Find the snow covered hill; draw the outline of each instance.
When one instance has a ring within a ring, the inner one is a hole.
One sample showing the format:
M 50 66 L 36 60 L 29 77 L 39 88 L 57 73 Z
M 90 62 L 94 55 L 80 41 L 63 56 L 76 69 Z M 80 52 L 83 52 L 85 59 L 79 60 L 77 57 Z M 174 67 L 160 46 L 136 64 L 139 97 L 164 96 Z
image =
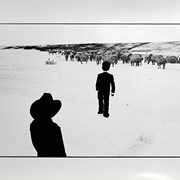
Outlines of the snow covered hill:
M 128 51 L 132 53 L 150 54 L 151 53 L 155 54 L 170 55 L 179 56 L 180 48 L 180 42 L 178 41 L 173 41 L 171 42 L 148 42 L 120 43 L 97 43 L 77 44 L 62 44 L 50 45 L 46 45 L 22 46 L 14 46 L 2 47 L 5 49 L 27 49 L 31 50 L 34 49 L 42 51 L 55 50 L 72 50 L 79 51 L 98 50 L 103 50 Z

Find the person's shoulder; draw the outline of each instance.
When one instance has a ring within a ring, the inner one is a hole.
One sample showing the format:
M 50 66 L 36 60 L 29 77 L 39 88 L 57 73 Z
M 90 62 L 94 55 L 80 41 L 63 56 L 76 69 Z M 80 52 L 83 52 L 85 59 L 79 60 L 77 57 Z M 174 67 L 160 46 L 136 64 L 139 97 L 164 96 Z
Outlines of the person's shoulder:
M 99 74 L 102 76 L 106 76 L 106 77 L 111 75 L 107 72 L 109 71 L 105 71 Z
M 39 124 L 37 120 L 33 120 L 30 124 L 30 130 L 34 130 L 37 129 L 38 126 L 39 128 Z
M 108 73 L 109 78 L 114 79 L 114 78 L 113 74 Z
M 54 122 L 52 120 L 52 126 L 57 129 L 60 129 L 60 126 Z
M 96 76 L 102 76 L 103 75 L 103 71 L 102 73 L 100 73 Z
M 30 123 L 30 127 L 34 126 L 34 124 L 35 126 L 37 122 L 38 121 L 34 120 Z
M 113 76 L 114 75 L 108 72 L 105 73 L 109 76 Z

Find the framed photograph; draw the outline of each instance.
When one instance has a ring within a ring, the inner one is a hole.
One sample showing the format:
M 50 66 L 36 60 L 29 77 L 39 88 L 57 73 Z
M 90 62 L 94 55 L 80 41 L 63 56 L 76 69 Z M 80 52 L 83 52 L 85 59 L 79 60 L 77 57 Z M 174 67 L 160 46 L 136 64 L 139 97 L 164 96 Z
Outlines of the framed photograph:
M 180 24 L 156 23 L 41 23 L 1 23 L 0 28 L 0 37 L 1 41 L 0 58 L 0 141 L 1 147 L 0 156 L 10 156 L 36 157 L 38 153 L 38 147 L 41 143 L 42 150 L 47 152 L 55 146 L 51 143 L 56 140 L 51 136 L 54 132 L 43 126 L 48 116 L 61 132 L 61 138 L 67 157 L 98 157 L 155 156 L 180 156 L 180 150 L 179 139 L 180 135 L 179 114 L 180 101 L 178 101 L 180 88 L 179 78 L 180 66 L 179 62 L 180 42 Z M 43 97 L 43 93 L 49 93 L 54 101 L 58 100 L 62 103 L 57 111 L 55 106 L 49 108 L 49 103 L 42 103 L 32 111 L 32 104 Z M 40 113 L 41 124 L 38 128 L 35 124 L 36 136 L 32 135 L 31 124 Z M 98 80 L 98 75 L 105 72 L 113 76 Z M 109 69 L 103 70 L 103 62 L 108 62 L 110 65 Z M 105 86 L 106 95 L 98 92 Z M 42 156 L 51 156 L 50 153 Z

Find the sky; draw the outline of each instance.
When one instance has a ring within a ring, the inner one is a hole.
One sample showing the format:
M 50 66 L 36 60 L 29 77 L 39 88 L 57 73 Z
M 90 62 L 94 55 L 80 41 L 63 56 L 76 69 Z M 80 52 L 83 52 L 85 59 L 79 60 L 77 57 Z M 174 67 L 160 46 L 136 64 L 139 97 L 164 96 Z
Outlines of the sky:
M 114 25 L 110 24 L 106 25 L 86 25 L 88 24 L 82 25 L 65 25 L 61 24 L 55 25 L 41 25 L 0 25 L 0 45 L 32 45 L 60 44 L 89 43 L 103 43 L 140 42 L 178 41 L 180 41 L 180 25 Z
M 6 180 L 37 180 L 50 180 L 48 179 L 57 180 L 61 179 L 64 180 L 179 180 L 180 176 L 179 170 L 180 164 L 180 160 L 178 159 L 169 158 L 165 159 L 151 158 L 148 159 L 144 158 L 112 159 L 101 159 L 103 158 L 95 159 L 70 159 L 52 159 L 47 159 L 0 159 L 0 175 L 1 179 Z
M 180 28 L 180 24 L 171 24 L 174 23 L 180 23 L 180 10 L 179 12 L 180 1 L 176 0 L 132 0 L 134 1 L 126 0 L 72 0 L 74 1 L 66 0 L 67 1 L 56 0 L 52 1 L 48 0 L 44 1 L 40 0 L 5 0 L 0 0 L 0 45 L 25 45 L 71 43 L 81 43 L 98 42 L 103 43 L 136 42 L 159 41 L 180 41 L 180 37 L 179 32 Z M 135 25 L 121 25 L 113 24 L 104 25 L 100 24 L 96 25 L 63 25 L 61 24 L 55 25 L 51 23 L 135 23 Z M 10 25 L 6 23 L 50 23 L 46 25 L 34 24 L 16 24 Z M 141 24 L 143 25 L 137 25 L 137 23 L 150 23 L 149 25 Z M 162 25 L 158 23 L 166 23 L 169 25 Z M 157 23 L 157 25 L 152 25 L 151 23 Z

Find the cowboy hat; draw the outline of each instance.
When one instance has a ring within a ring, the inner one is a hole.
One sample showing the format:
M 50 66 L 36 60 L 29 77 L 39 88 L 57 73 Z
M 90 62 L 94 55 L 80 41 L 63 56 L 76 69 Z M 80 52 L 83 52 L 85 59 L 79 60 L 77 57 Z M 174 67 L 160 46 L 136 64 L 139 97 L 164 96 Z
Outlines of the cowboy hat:
M 49 93 L 44 93 L 41 98 L 32 103 L 32 104 L 30 108 L 30 112 L 31 116 L 35 119 L 44 118 L 51 118 L 57 114 L 57 113 L 60 109 L 62 105 L 61 101 L 59 100 L 53 100 L 52 95 Z

